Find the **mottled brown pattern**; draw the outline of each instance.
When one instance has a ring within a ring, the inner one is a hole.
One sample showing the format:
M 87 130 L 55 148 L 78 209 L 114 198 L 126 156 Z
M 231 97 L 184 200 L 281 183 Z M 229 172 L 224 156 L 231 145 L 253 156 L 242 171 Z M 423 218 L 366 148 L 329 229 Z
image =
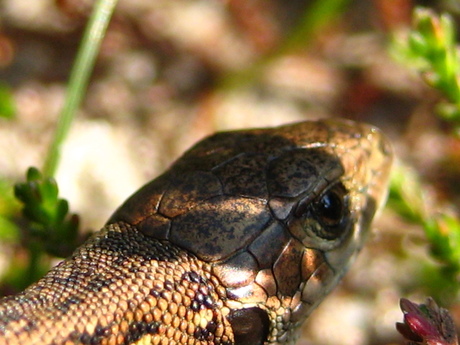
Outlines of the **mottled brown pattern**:
M 373 215 L 384 199 L 391 160 L 389 145 L 377 129 L 341 119 L 302 123 L 275 128 L 219 133 L 200 142 L 181 157 L 168 171 L 139 190 L 118 209 L 104 228 L 74 254 L 21 294 L 0 300 L 0 345 L 33 344 L 98 344 L 225 345 L 292 344 L 302 323 L 340 279 L 363 244 Z

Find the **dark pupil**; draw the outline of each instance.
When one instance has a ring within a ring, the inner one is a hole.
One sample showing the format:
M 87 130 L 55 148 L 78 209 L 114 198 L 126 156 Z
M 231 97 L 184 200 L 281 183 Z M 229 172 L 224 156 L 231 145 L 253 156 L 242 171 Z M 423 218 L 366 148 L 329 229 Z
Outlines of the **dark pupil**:
M 343 216 L 344 210 L 344 204 L 342 198 L 334 191 L 330 191 L 325 194 L 322 197 L 319 201 L 316 207 L 317 215 L 319 219 L 324 225 L 329 226 L 335 226 L 339 225 Z

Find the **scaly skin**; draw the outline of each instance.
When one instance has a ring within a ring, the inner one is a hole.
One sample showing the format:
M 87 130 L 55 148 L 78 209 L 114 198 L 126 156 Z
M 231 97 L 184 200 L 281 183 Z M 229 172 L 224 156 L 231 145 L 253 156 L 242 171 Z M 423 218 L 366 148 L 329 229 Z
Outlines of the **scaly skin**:
M 222 345 L 293 344 L 299 326 L 338 282 L 363 244 L 373 217 L 385 197 L 391 158 L 390 146 L 377 129 L 341 119 L 301 123 L 275 128 L 219 133 L 200 142 L 181 157 L 168 171 L 139 190 L 118 209 L 104 228 L 66 260 L 53 269 L 42 279 L 21 293 L 0 300 L 0 345 L 29 344 L 103 344 Z

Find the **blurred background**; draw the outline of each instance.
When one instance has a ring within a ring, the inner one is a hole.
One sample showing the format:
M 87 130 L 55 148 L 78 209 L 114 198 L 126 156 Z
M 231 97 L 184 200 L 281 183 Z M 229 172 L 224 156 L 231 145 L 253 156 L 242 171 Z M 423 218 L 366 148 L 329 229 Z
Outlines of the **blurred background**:
M 391 55 L 391 38 L 408 31 L 414 6 L 421 5 L 451 14 L 457 23 L 460 17 L 459 1 L 372 0 L 328 1 L 339 6 L 330 12 L 314 11 L 317 2 L 296 0 L 120 0 L 104 41 L 85 99 L 66 141 L 56 177 L 61 195 L 69 201 L 72 211 L 80 214 L 82 231 L 98 230 L 121 202 L 147 181 L 158 175 L 188 147 L 205 136 L 219 130 L 271 126 L 290 122 L 328 117 L 342 117 L 371 123 L 381 128 L 392 140 L 399 159 L 417 171 L 433 200 L 457 207 L 460 199 L 460 141 L 452 135 L 452 128 L 433 114 L 433 108 L 440 96 L 425 85 L 416 72 L 396 61 Z M 20 214 L 8 196 L 15 182 L 23 180 L 28 166 L 42 166 L 65 95 L 66 85 L 93 2 L 88 0 L 0 0 L 0 83 L 11 90 L 16 110 L 14 118 L 0 118 L 0 211 Z M 427 294 L 433 294 L 456 315 L 459 309 L 457 294 L 444 291 L 433 271 L 423 234 L 418 226 L 406 222 L 391 208 L 385 210 L 368 245 L 345 280 L 308 321 L 300 344 L 332 345 L 403 344 L 402 338 L 394 330 L 394 323 L 402 319 L 398 304 L 399 297 L 410 297 L 421 303 Z M 0 273 L 21 251 L 14 244 L 0 244 Z

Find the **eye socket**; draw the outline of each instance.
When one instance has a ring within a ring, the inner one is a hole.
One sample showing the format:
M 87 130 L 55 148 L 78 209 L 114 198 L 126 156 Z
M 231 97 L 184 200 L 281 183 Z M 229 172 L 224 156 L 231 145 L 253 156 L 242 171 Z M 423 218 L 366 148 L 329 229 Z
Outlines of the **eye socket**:
M 345 202 L 343 193 L 335 188 L 328 191 L 321 196 L 319 200 L 315 203 L 315 207 L 316 215 L 323 225 L 330 226 L 336 226 L 340 224 L 344 213 L 345 207 Z
M 320 226 L 316 232 L 321 237 L 330 240 L 336 239 L 342 235 L 346 229 L 346 221 L 348 214 L 347 192 L 342 184 L 336 184 L 331 188 L 324 192 L 313 204 L 311 215 L 319 222 Z
M 301 219 L 302 228 L 311 232 L 321 238 L 330 241 L 340 238 L 348 229 L 349 212 L 347 191 L 341 183 L 336 183 L 312 201 L 307 201 L 298 205 L 295 213 L 296 217 Z

